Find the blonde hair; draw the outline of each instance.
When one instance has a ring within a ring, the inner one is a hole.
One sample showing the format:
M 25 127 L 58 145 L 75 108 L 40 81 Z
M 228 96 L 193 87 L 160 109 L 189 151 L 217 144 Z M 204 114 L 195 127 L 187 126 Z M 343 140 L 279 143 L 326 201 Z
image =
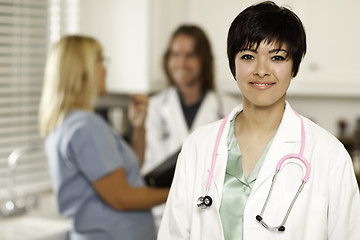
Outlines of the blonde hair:
M 41 99 L 40 101 L 39 118 L 40 132 L 41 136 L 46 137 L 57 125 L 61 123 L 70 110 L 75 109 L 79 109 L 87 111 L 93 111 L 97 90 L 96 65 L 102 57 L 102 48 L 99 42 L 95 38 L 74 35 L 64 37 L 57 42 L 52 48 L 49 53 L 46 64 L 44 81 Z

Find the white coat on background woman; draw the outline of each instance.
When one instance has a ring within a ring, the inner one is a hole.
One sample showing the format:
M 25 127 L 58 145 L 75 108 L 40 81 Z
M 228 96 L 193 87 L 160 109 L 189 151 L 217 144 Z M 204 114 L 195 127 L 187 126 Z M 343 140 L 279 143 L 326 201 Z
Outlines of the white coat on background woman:
M 158 165 L 167 157 L 180 150 L 181 147 L 186 137 L 198 127 L 220 119 L 224 116 L 222 103 L 218 95 L 212 91 L 207 92 L 197 112 L 190 129 L 187 125 L 183 112 L 177 90 L 174 86 L 151 98 L 149 102 L 147 119 L 146 124 L 147 140 L 147 148 L 145 158 L 146 159 L 142 170 L 144 172 L 148 172 Z
M 218 94 L 215 93 L 214 70 L 214 62 L 210 42 L 204 31 L 200 27 L 193 25 L 180 25 L 173 33 L 163 57 L 163 68 L 166 75 L 169 87 L 161 92 L 151 97 L 149 102 L 148 115 L 146 121 L 146 144 L 145 161 L 142 170 L 143 173 L 147 173 L 174 153 L 179 151 L 184 140 L 193 130 L 200 126 L 222 118 L 224 114 L 222 102 Z
M 158 237 L 159 240 L 175 239 L 218 239 L 235 240 L 272 239 L 303 240 L 325 239 L 334 240 L 342 239 L 351 240 L 360 239 L 360 196 L 351 159 L 341 142 L 325 130 L 308 119 L 297 114 L 286 100 L 286 95 L 292 78 L 297 75 L 301 61 L 306 51 L 306 35 L 301 21 L 291 10 L 278 6 L 272 2 L 264 2 L 249 7 L 240 13 L 233 21 L 228 32 L 227 47 L 228 58 L 231 71 L 242 94 L 242 104 L 233 110 L 228 118 L 225 118 L 221 137 L 217 139 L 220 121 L 199 128 L 185 141 L 178 159 L 174 178 L 168 198 Z M 215 161 L 212 161 L 213 150 Z

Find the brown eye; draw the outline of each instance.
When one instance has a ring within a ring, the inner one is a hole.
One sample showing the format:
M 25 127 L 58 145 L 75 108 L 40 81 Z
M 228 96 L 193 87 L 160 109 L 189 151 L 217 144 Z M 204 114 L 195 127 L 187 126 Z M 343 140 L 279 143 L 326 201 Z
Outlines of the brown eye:
M 255 58 L 253 56 L 246 54 L 242 56 L 241 55 L 241 59 L 246 60 L 252 60 Z
M 277 56 L 279 55 L 272 57 L 272 60 L 277 61 L 282 61 L 286 60 L 286 58 L 282 56 Z

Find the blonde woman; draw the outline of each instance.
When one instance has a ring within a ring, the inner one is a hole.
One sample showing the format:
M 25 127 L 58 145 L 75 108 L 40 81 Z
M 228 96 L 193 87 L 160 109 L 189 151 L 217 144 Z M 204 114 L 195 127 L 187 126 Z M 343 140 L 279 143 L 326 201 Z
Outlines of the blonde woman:
M 106 72 L 103 62 L 102 48 L 98 41 L 92 38 L 83 36 L 66 36 L 53 46 L 49 54 L 45 71 L 45 78 L 39 112 L 40 130 L 42 136 L 46 138 L 46 148 L 55 192 L 61 214 L 71 219 L 70 239 L 102 240 L 113 239 L 155 239 L 154 225 L 149 208 L 161 203 L 165 202 L 169 189 L 157 189 L 145 187 L 143 180 L 139 174 L 139 170 L 142 163 L 130 147 L 112 129 L 109 125 L 94 113 L 94 102 L 97 95 L 105 94 L 105 78 Z M 136 135 L 144 134 L 144 123 L 146 115 L 147 100 L 135 95 L 131 104 L 131 120 L 134 124 Z

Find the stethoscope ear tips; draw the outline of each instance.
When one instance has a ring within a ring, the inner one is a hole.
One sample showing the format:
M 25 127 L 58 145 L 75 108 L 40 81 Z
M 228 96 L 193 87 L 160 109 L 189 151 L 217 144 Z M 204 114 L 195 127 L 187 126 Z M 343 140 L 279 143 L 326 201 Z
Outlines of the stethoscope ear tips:
M 280 226 L 278 229 L 278 231 L 282 231 L 281 232 L 285 231 L 285 227 L 284 226 Z
M 276 230 L 276 228 L 279 232 L 283 232 L 285 231 L 285 227 L 284 226 L 280 226 L 275 228 L 276 227 L 269 227 L 266 223 L 262 221 L 264 219 L 259 215 L 257 215 L 256 218 L 257 221 L 261 223 L 264 227 L 268 229 L 270 228 L 272 230 Z
M 212 204 L 212 198 L 209 196 L 205 196 L 203 197 L 199 197 L 197 201 L 197 206 L 202 209 L 204 209 L 211 206 Z

